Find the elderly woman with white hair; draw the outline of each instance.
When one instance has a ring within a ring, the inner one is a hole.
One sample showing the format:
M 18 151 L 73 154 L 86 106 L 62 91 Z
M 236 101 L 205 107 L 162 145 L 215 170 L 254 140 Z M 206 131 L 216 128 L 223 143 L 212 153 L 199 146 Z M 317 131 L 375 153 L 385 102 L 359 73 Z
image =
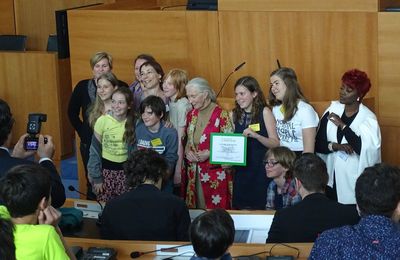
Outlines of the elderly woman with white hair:
M 215 93 L 206 80 L 202 78 L 194 78 L 187 83 L 186 88 L 187 96 L 194 109 L 188 113 L 186 122 L 186 132 L 187 142 L 185 148 L 186 171 L 181 178 L 187 182 L 186 191 L 186 202 L 189 208 L 222 208 L 231 209 L 232 185 L 232 177 L 219 165 L 211 165 L 209 161 L 210 151 L 210 133 L 226 133 L 234 131 L 227 111 L 222 110 L 216 103 L 216 97 Z

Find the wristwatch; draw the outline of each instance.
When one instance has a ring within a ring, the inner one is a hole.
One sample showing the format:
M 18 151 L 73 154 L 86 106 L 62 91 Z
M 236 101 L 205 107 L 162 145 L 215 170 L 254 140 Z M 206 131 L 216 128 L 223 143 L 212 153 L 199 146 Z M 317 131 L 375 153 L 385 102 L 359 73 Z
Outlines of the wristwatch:
M 333 148 L 333 143 L 331 142 L 329 143 L 328 144 L 328 150 L 332 152 L 334 151 Z

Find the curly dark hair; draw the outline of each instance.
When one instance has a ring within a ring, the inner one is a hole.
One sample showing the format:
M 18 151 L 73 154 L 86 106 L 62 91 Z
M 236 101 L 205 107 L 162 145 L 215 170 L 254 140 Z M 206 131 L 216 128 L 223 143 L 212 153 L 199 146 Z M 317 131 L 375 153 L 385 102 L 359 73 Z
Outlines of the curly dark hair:
M 4 100 L 0 99 L 0 145 L 3 145 L 7 139 L 9 134 L 10 134 L 14 123 L 14 121 L 9 105 Z
M 371 86 L 371 82 L 366 73 L 357 69 L 353 69 L 344 73 L 342 77 L 342 83 L 353 89 L 355 89 L 358 93 L 361 100 L 367 93 L 370 90 Z
M 145 149 L 139 150 L 133 152 L 124 165 L 124 171 L 127 178 L 127 182 L 128 186 L 132 187 L 136 187 L 141 184 L 142 184 L 147 180 L 152 181 L 155 183 L 167 176 L 168 170 L 168 165 L 166 161 L 160 154 L 155 151 L 151 149 Z
M 381 215 L 391 218 L 400 201 L 400 170 L 398 167 L 387 165 L 389 164 L 381 163 L 374 166 L 366 168 L 364 171 L 356 181 L 355 192 L 357 204 L 360 211 L 361 216 L 372 215 Z

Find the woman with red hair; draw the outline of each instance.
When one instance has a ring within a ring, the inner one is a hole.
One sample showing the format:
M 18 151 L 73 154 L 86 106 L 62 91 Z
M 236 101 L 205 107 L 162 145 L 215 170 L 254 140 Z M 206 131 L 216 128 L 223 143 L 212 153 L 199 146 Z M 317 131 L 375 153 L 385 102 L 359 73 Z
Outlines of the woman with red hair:
M 381 137 L 380 130 L 377 119 L 374 113 L 362 104 L 362 100 L 369 90 L 371 86 L 370 80 L 366 73 L 357 69 L 346 71 L 342 77 L 342 83 L 339 94 L 339 101 L 333 101 L 324 114 L 321 120 L 316 139 L 316 151 L 322 159 L 326 162 L 329 175 L 329 180 L 328 185 L 333 188 L 333 197 L 337 199 L 340 203 L 349 204 L 355 204 L 355 183 L 358 177 L 366 167 L 372 166 L 381 161 Z

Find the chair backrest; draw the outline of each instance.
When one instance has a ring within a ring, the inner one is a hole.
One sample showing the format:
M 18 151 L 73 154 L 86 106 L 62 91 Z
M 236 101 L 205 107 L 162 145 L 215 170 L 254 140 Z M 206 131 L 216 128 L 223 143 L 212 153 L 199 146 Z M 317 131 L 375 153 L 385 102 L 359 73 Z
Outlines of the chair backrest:
M 48 39 L 47 46 L 46 50 L 49 51 L 53 52 L 57 52 L 58 50 L 57 35 L 49 35 Z
M 15 51 L 26 51 L 26 44 L 27 36 L 23 35 L 0 35 L 0 50 Z

